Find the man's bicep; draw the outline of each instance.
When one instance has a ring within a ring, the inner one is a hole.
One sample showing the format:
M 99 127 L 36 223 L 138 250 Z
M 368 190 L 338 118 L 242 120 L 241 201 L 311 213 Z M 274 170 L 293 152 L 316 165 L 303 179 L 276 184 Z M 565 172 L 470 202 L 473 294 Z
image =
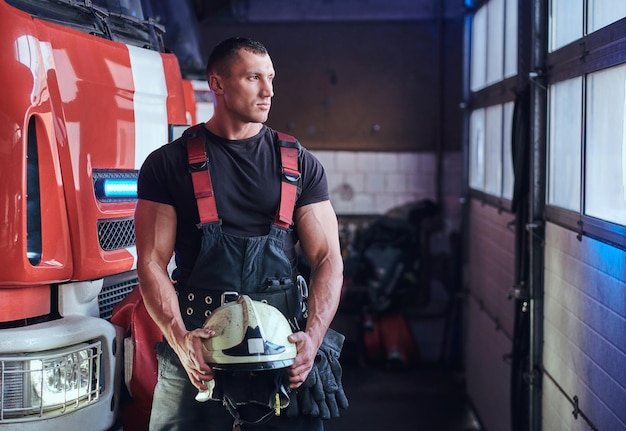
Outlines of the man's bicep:
M 135 211 L 135 222 L 136 244 L 138 259 L 138 265 L 149 262 L 156 262 L 161 266 L 166 266 L 172 256 L 176 234 L 176 213 L 174 207 L 169 205 L 147 200 L 139 199 Z
M 338 228 L 336 215 L 329 201 L 324 201 L 297 208 L 295 215 L 295 222 L 301 247 L 307 258 L 313 263 L 328 257 L 330 255 L 340 255 L 339 244 Z

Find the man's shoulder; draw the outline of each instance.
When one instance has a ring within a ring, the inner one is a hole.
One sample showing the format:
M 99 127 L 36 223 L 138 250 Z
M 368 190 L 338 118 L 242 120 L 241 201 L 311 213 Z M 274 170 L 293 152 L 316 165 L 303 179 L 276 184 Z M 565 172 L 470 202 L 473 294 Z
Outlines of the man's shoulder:
M 196 137 L 200 136 L 204 136 L 207 130 L 204 122 L 190 126 L 186 129 L 185 129 L 181 136 L 178 140 L 185 140 Z
M 303 150 L 305 149 L 296 137 L 288 133 L 276 130 L 266 125 L 266 134 L 277 148 L 282 146 L 291 147 L 297 148 L 299 157 L 302 157 Z
M 153 150 L 143 163 L 146 165 L 155 165 L 159 166 L 177 164 L 181 158 L 186 158 L 185 146 L 184 144 L 185 140 L 182 136 L 165 144 Z

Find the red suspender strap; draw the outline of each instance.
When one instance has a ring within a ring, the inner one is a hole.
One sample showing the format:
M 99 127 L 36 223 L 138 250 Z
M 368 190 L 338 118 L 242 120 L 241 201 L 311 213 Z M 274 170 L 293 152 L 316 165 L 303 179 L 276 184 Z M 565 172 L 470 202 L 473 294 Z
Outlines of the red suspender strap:
M 191 176 L 200 219 L 200 224 L 214 223 L 219 221 L 208 165 L 208 158 L 204 146 L 204 139 L 202 134 L 198 133 L 187 139 L 187 149 L 189 165 L 189 169 Z
M 297 185 L 300 179 L 299 164 L 299 143 L 294 137 L 281 132 L 277 132 L 279 141 L 281 158 L 282 170 L 281 193 L 280 205 L 277 212 L 274 223 L 277 226 L 288 230 L 293 224 L 293 215 L 297 192 Z
M 203 134 L 195 133 L 190 129 L 190 137 L 187 141 L 187 149 L 189 166 L 201 224 L 214 223 L 219 221 L 208 164 L 208 158 L 204 146 Z M 279 140 L 282 170 L 281 193 L 280 204 L 276 214 L 274 224 L 280 228 L 289 229 L 293 223 L 293 215 L 297 192 L 297 185 L 300 179 L 299 164 L 299 143 L 294 137 L 277 131 Z

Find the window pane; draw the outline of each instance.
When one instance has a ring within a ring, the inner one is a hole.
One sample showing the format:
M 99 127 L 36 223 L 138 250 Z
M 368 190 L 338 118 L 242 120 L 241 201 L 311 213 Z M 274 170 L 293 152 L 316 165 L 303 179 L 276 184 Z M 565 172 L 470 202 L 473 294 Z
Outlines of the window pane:
M 582 125 L 581 121 L 582 109 L 582 78 L 578 77 L 573 79 L 560 82 L 551 86 L 549 92 L 549 99 L 548 172 L 548 204 L 575 211 L 580 213 L 581 167 L 581 135 Z
M 626 196 L 625 192 L 626 174 L 626 131 L 624 131 L 626 66 L 623 65 L 588 75 L 587 108 L 585 194 L 585 213 L 591 216 L 626 225 Z
M 492 84 L 501 81 L 503 77 L 503 69 L 504 63 L 503 59 L 504 53 L 504 0 L 492 0 L 488 2 L 487 19 L 487 32 L 488 36 L 487 43 L 487 84 Z
M 551 0 L 551 6 L 549 23 L 550 29 L 550 40 L 549 45 L 551 52 L 578 39 L 583 36 L 583 0 Z
M 588 7 L 589 12 L 588 25 L 588 32 L 590 33 L 626 17 L 626 1 L 622 0 L 589 0 Z
M 503 122 L 503 147 L 502 151 L 503 155 L 503 186 L 502 197 L 506 199 L 512 199 L 513 195 L 514 176 L 513 173 L 513 164 L 511 150 L 512 128 L 512 121 L 514 102 L 509 102 L 504 105 Z
M 505 53 L 504 76 L 507 77 L 513 76 L 517 74 L 517 65 L 518 29 L 518 13 L 517 15 L 518 4 L 518 0 L 506 0 L 505 20 L 506 24 L 505 29 Z
M 471 61 L 471 90 L 476 91 L 484 87 L 486 80 L 486 53 L 487 45 L 486 6 L 482 6 L 475 14 L 472 22 Z
M 479 109 L 471 112 L 470 123 L 470 144 L 469 155 L 470 159 L 469 174 L 470 187 L 482 191 L 484 186 L 484 157 L 485 135 L 485 113 L 484 109 Z
M 487 108 L 486 113 L 486 128 L 485 151 L 485 191 L 486 193 L 500 197 L 501 193 L 502 152 L 502 105 L 495 105 Z

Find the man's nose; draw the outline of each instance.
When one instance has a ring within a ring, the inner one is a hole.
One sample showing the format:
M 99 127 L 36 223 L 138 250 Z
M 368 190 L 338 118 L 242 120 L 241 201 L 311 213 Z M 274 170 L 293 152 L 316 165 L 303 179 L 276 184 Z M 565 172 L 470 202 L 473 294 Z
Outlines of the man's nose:
M 262 94 L 266 96 L 272 97 L 274 94 L 272 81 L 266 80 L 263 85 L 262 88 Z

